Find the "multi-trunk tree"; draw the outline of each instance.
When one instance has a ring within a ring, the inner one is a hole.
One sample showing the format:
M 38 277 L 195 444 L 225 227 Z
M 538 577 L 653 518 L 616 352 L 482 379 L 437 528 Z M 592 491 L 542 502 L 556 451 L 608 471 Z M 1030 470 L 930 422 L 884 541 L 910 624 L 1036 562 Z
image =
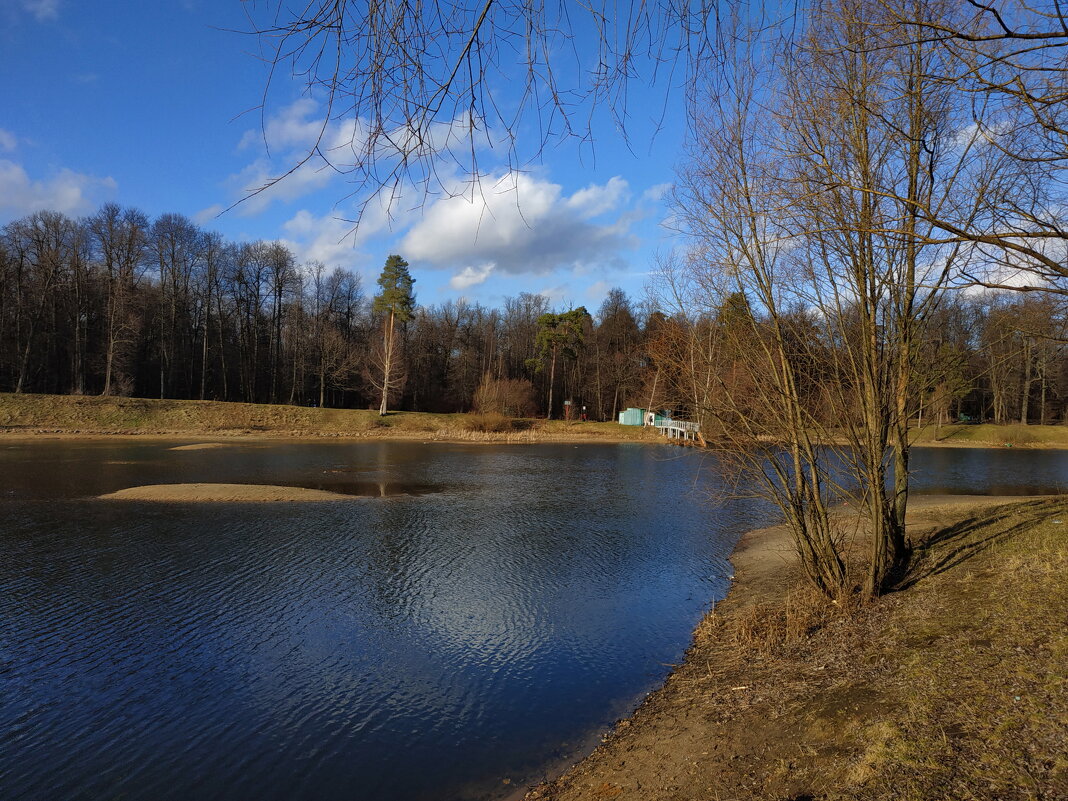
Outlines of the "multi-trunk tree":
M 828 499 L 846 491 L 857 498 L 872 534 L 863 589 L 869 595 L 880 593 L 907 561 L 910 546 L 905 532 L 910 446 L 907 427 L 918 411 L 917 364 L 926 330 L 962 257 L 960 242 L 942 242 L 922 208 L 950 209 L 966 225 L 971 208 L 960 204 L 962 175 L 971 187 L 980 169 L 969 146 L 955 135 L 970 121 L 967 103 L 943 78 L 952 67 L 937 42 L 909 39 L 881 4 L 864 0 L 831 0 L 808 8 L 803 34 L 785 44 L 767 31 L 735 31 L 736 47 L 713 88 L 707 114 L 699 120 L 692 168 L 682 176 L 678 208 L 694 243 L 684 269 L 664 278 L 683 315 L 709 313 L 733 297 L 743 297 L 752 314 L 736 316 L 735 325 L 688 326 L 687 361 L 711 365 L 703 371 L 715 384 L 701 413 L 716 419 L 730 447 L 728 456 L 779 505 L 793 528 L 804 567 L 818 587 L 833 597 L 849 587 Z M 733 330 L 733 345 L 747 354 L 729 367 L 711 362 L 726 355 L 721 340 Z M 938 14 L 937 3 L 927 2 L 924 9 Z

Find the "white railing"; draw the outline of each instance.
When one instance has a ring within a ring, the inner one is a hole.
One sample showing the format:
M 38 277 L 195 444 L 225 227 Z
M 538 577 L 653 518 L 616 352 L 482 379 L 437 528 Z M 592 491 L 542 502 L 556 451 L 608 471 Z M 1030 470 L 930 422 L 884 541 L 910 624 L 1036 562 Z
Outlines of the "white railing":
M 698 432 L 700 429 L 700 425 L 694 422 L 675 420 L 669 418 L 658 421 L 655 426 L 659 428 L 672 428 L 688 432 Z

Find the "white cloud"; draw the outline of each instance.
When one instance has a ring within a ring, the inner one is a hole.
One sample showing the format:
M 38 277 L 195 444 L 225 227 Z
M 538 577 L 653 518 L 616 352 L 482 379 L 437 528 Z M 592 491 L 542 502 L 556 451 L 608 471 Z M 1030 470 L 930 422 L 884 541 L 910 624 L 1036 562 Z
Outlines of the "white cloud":
M 648 188 L 643 192 L 642 197 L 643 201 L 659 202 L 672 190 L 672 183 L 660 183 Z
M 270 159 L 258 159 L 230 178 L 230 182 L 234 189 L 245 198 L 235 209 L 243 216 L 254 216 L 265 210 L 275 201 L 291 202 L 325 187 L 336 174 L 319 159 L 310 159 L 279 181 L 280 173 L 272 168 Z
M 82 214 L 91 211 L 100 200 L 113 194 L 118 186 L 112 177 L 101 178 L 65 169 L 46 180 L 32 180 L 23 167 L 11 161 L 0 159 L 0 215 L 7 217 L 17 217 L 41 210 L 55 210 L 69 215 Z
M 290 202 L 320 190 L 351 172 L 355 165 L 367 162 L 371 131 L 362 119 L 333 120 L 324 125 L 322 107 L 312 99 L 302 98 L 282 108 L 259 128 L 246 131 L 238 145 L 238 150 L 265 149 L 264 155 L 257 158 L 229 178 L 230 189 L 245 198 L 238 207 L 239 213 L 247 217 L 260 213 L 275 201 Z M 434 162 L 434 154 L 447 151 L 472 135 L 477 129 L 470 115 L 465 113 L 450 121 L 435 123 L 417 137 L 410 129 L 399 128 L 374 139 L 374 159 L 380 164 L 395 164 L 403 157 L 418 172 L 423 159 Z M 454 164 L 443 162 L 438 164 L 433 180 L 446 180 L 453 174 Z M 485 142 L 475 141 L 478 148 L 488 147 Z
M 10 152 L 15 150 L 17 146 L 17 139 L 14 134 L 1 128 L 0 130 L 0 151 Z
M 563 304 L 569 293 L 568 288 L 563 286 L 557 286 L 553 287 L 547 287 L 535 293 L 546 298 L 552 306 L 559 306 Z
M 457 290 L 463 290 L 484 283 L 490 276 L 497 265 L 489 263 L 479 267 L 468 266 L 451 278 L 449 282 L 450 287 Z
M 501 176 L 489 176 L 464 195 L 441 199 L 426 208 L 420 221 L 413 226 L 401 242 L 400 251 L 408 259 L 432 266 L 457 270 L 477 270 L 479 265 L 493 264 L 498 274 L 546 273 L 561 267 L 572 269 L 618 263 L 618 251 L 635 244 L 629 233 L 630 219 L 621 217 L 599 225 L 590 220 L 614 210 L 629 196 L 626 181 L 617 177 L 600 186 L 592 185 L 565 197 L 559 184 L 510 171 Z
M 301 210 L 282 226 L 286 236 L 285 243 L 293 250 L 299 262 L 320 261 L 329 267 L 340 266 L 350 266 L 358 259 L 352 234 L 353 223 L 333 216 L 318 217 L 306 210 Z
M 964 275 L 958 282 L 965 294 L 981 295 L 993 292 L 1009 291 L 1008 288 L 1033 287 L 1047 287 L 1056 277 L 1041 264 L 1022 255 L 1009 252 L 990 251 L 982 246 L 975 246 L 972 255 L 972 264 L 965 269 Z M 1068 244 L 1057 239 L 1032 245 L 1047 257 L 1062 264 L 1068 258 Z M 1008 289 L 995 289 L 981 284 L 997 285 Z
M 208 223 L 224 211 L 225 207 L 220 204 L 214 204 L 199 211 L 193 215 L 193 221 L 199 225 L 204 225 Z
M 614 285 L 604 280 L 598 280 L 589 286 L 585 292 L 586 297 L 591 301 L 602 301 L 609 291 Z
M 22 6 L 26 11 L 30 13 L 40 22 L 58 18 L 60 0 L 22 0 Z
M 282 240 L 294 253 L 298 262 L 321 261 L 329 267 L 340 266 L 351 268 L 367 261 L 367 255 L 361 248 L 369 238 L 389 228 L 392 220 L 387 199 L 367 205 L 360 220 L 358 228 L 353 220 L 334 215 L 317 216 L 307 210 L 300 210 L 282 226 L 287 238 Z
M 259 214 L 276 201 L 291 202 L 324 188 L 340 175 L 333 162 L 343 165 L 356 161 L 359 144 L 365 136 L 362 126 L 354 121 L 331 123 L 324 128 L 317 103 L 307 98 L 297 100 L 266 121 L 262 129 L 248 130 L 237 145 L 239 150 L 266 145 L 267 152 L 230 177 L 228 182 L 235 193 L 245 197 L 237 208 L 239 215 L 248 216 Z M 302 162 L 316 145 L 329 161 L 314 154 Z
M 255 145 L 266 144 L 268 150 L 300 148 L 306 148 L 314 143 L 322 127 L 321 121 L 310 117 L 316 113 L 317 103 L 305 97 L 281 109 L 279 113 L 266 121 L 262 129 L 253 129 L 246 132 L 239 143 L 238 149 L 246 149 Z
M 615 176 L 603 185 L 591 185 L 576 192 L 565 201 L 565 207 L 576 213 L 583 219 L 588 219 L 599 216 L 616 208 L 621 202 L 629 198 L 629 188 L 627 183 L 621 176 Z
M 973 122 L 957 131 L 953 138 L 954 144 L 958 147 L 977 146 L 981 147 L 996 143 L 1010 133 L 1012 129 L 1011 123 L 1006 120 L 1001 120 L 982 125 L 978 122 Z

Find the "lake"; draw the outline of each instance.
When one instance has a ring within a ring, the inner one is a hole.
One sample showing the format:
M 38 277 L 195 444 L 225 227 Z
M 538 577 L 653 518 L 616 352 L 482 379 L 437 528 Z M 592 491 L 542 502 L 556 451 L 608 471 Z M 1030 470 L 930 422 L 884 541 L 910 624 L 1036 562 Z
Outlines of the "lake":
M 477 446 L 406 443 L 242 443 L 218 450 L 173 451 L 171 441 L 0 441 L 0 798 L 256 799 L 501 799 L 587 750 L 606 727 L 630 710 L 680 660 L 699 617 L 728 590 L 731 550 L 744 530 L 773 521 L 769 510 L 753 502 L 708 503 L 716 479 L 694 450 L 636 444 Z M 1068 480 L 1068 454 L 1056 451 L 917 450 L 914 456 L 919 491 L 1023 493 L 1060 491 Z M 99 501 L 94 496 L 135 485 L 180 482 L 268 483 L 326 489 L 352 496 L 337 503 L 214 504 Z

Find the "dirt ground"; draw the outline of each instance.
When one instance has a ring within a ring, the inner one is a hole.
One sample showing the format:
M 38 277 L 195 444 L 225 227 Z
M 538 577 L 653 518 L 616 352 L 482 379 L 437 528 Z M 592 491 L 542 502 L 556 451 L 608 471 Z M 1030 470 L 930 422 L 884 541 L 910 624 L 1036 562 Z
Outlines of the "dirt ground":
M 780 527 L 751 532 L 733 556 L 737 580 L 727 600 L 701 623 L 684 664 L 590 755 L 560 778 L 529 790 L 527 801 L 791 799 L 1068 799 L 1068 538 L 1068 501 L 1059 499 L 920 497 L 913 506 L 912 537 L 925 543 L 901 590 L 867 606 L 845 609 L 829 605 L 799 586 L 788 533 Z

